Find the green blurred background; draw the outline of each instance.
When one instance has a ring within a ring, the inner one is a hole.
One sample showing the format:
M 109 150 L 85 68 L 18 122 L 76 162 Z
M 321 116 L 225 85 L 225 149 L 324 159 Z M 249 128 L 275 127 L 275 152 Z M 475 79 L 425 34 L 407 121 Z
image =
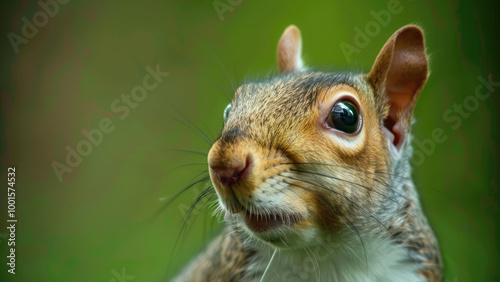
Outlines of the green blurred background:
M 443 119 L 443 114 L 475 93 L 479 75 L 500 81 L 497 8 L 488 2 L 456 1 L 400 1 L 401 11 L 370 37 L 370 42 L 348 59 L 339 48 L 342 42 L 354 45 L 355 27 L 363 28 L 374 19 L 369 11 L 387 10 L 388 1 L 143 1 L 73 1 L 59 5 L 59 11 L 15 52 L 8 38 L 9 33 L 22 34 L 23 18 L 31 19 L 41 9 L 37 1 L 2 2 L 1 80 L 1 180 L 6 181 L 7 166 L 16 166 L 17 209 L 17 263 L 15 276 L 7 273 L 7 246 L 4 236 L 0 240 L 0 281 L 118 281 L 123 273 L 135 281 L 153 281 L 168 280 L 199 251 L 223 225 L 210 217 L 211 208 L 201 210 L 196 220 L 189 220 L 191 228 L 184 239 L 178 240 L 186 210 L 205 185 L 192 188 L 152 220 L 153 215 L 170 199 L 206 168 L 206 157 L 172 150 L 189 149 L 208 151 L 209 145 L 195 133 L 171 117 L 196 125 L 213 140 L 222 126 L 222 113 L 233 90 L 232 83 L 276 73 L 275 52 L 278 39 L 287 25 L 294 24 L 302 30 L 304 59 L 308 66 L 326 70 L 368 71 L 380 48 L 395 30 L 408 23 L 420 24 L 425 31 L 432 73 L 418 103 L 414 133 L 418 141 L 431 138 L 433 129 L 442 128 L 448 137 L 415 168 L 414 176 L 427 215 L 438 236 L 445 264 L 446 281 L 491 281 L 499 279 L 498 234 L 498 143 L 499 87 L 455 128 Z M 102 118 L 110 118 L 115 127 L 72 172 L 63 174 L 63 182 L 59 181 L 51 165 L 55 161 L 64 164 L 67 146 L 74 148 L 83 140 L 82 130 L 97 129 Z M 110 108 L 113 101 L 142 83 L 148 65 L 170 73 L 123 121 Z M 7 234 L 6 182 L 0 194 L 1 234 Z M 214 5 L 227 10 L 218 13 Z M 173 170 L 177 165 L 194 164 Z

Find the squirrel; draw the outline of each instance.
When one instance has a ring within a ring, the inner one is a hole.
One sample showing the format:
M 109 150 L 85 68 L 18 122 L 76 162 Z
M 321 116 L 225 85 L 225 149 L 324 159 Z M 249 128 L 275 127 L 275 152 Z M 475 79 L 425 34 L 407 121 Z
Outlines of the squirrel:
M 224 125 L 220 135 L 208 153 L 208 168 L 211 181 L 218 197 L 219 211 L 227 223 L 221 234 L 176 277 L 173 281 L 441 281 L 443 267 L 437 240 L 422 210 L 411 175 L 411 127 L 415 105 L 428 76 L 428 63 L 422 30 L 416 25 L 407 25 L 396 31 L 383 46 L 367 74 L 345 72 L 327 73 L 306 68 L 301 58 L 302 41 L 299 29 L 292 25 L 285 30 L 278 44 L 277 57 L 279 74 L 256 82 L 245 83 L 237 89 L 231 102 L 224 111 Z

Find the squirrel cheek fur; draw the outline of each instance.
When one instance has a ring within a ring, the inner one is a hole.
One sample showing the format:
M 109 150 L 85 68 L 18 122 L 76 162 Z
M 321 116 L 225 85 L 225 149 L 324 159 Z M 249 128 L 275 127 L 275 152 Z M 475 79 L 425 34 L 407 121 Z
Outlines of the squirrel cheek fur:
M 332 256 L 315 264 L 314 276 L 306 277 L 331 281 L 441 281 L 442 264 L 437 241 L 422 211 L 411 177 L 409 162 L 412 153 L 410 129 L 414 107 L 427 78 L 427 61 L 422 31 L 418 27 L 410 25 L 399 29 L 385 44 L 368 74 L 315 72 L 304 68 L 300 55 L 302 44 L 300 32 L 294 25 L 286 29 L 278 45 L 278 68 L 282 74 L 256 82 L 248 82 L 238 88 L 231 103 L 231 107 L 220 136 L 209 151 L 208 158 L 210 177 L 219 198 L 219 209 L 228 225 L 218 238 L 186 268 L 176 281 L 259 281 L 267 272 L 261 268 L 267 265 L 281 276 L 270 274 L 262 280 L 269 281 L 281 280 L 290 267 L 300 266 L 301 258 L 309 256 L 308 250 L 317 246 L 334 249 Z M 350 134 L 332 127 L 327 123 L 335 104 L 345 100 L 354 105 L 359 113 L 358 128 Z M 275 261 L 268 255 L 278 249 L 281 255 Z

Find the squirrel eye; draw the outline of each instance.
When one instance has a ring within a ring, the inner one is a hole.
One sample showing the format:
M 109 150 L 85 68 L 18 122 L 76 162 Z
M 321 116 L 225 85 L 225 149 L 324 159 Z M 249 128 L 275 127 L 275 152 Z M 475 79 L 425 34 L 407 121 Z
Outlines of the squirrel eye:
M 347 100 L 341 100 L 334 105 L 332 109 L 329 118 L 329 122 L 328 120 L 329 125 L 338 130 L 348 133 L 353 133 L 357 131 L 359 120 L 359 114 L 357 109 L 354 104 Z
M 226 107 L 223 113 L 224 122 L 225 121 L 226 121 L 229 115 L 229 113 L 231 109 L 231 103 L 229 103 Z

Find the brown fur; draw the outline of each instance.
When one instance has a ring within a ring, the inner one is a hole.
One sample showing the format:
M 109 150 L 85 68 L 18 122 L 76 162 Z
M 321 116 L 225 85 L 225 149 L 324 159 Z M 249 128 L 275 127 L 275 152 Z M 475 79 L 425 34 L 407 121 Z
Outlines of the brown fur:
M 211 243 L 203 254 L 199 256 L 191 263 L 192 271 L 186 272 L 182 275 L 176 278 L 176 281 L 214 281 L 218 282 L 233 281 L 241 281 L 244 274 L 244 270 L 250 261 L 253 255 L 253 251 L 243 248 L 240 231 L 236 230 L 229 226 Z

